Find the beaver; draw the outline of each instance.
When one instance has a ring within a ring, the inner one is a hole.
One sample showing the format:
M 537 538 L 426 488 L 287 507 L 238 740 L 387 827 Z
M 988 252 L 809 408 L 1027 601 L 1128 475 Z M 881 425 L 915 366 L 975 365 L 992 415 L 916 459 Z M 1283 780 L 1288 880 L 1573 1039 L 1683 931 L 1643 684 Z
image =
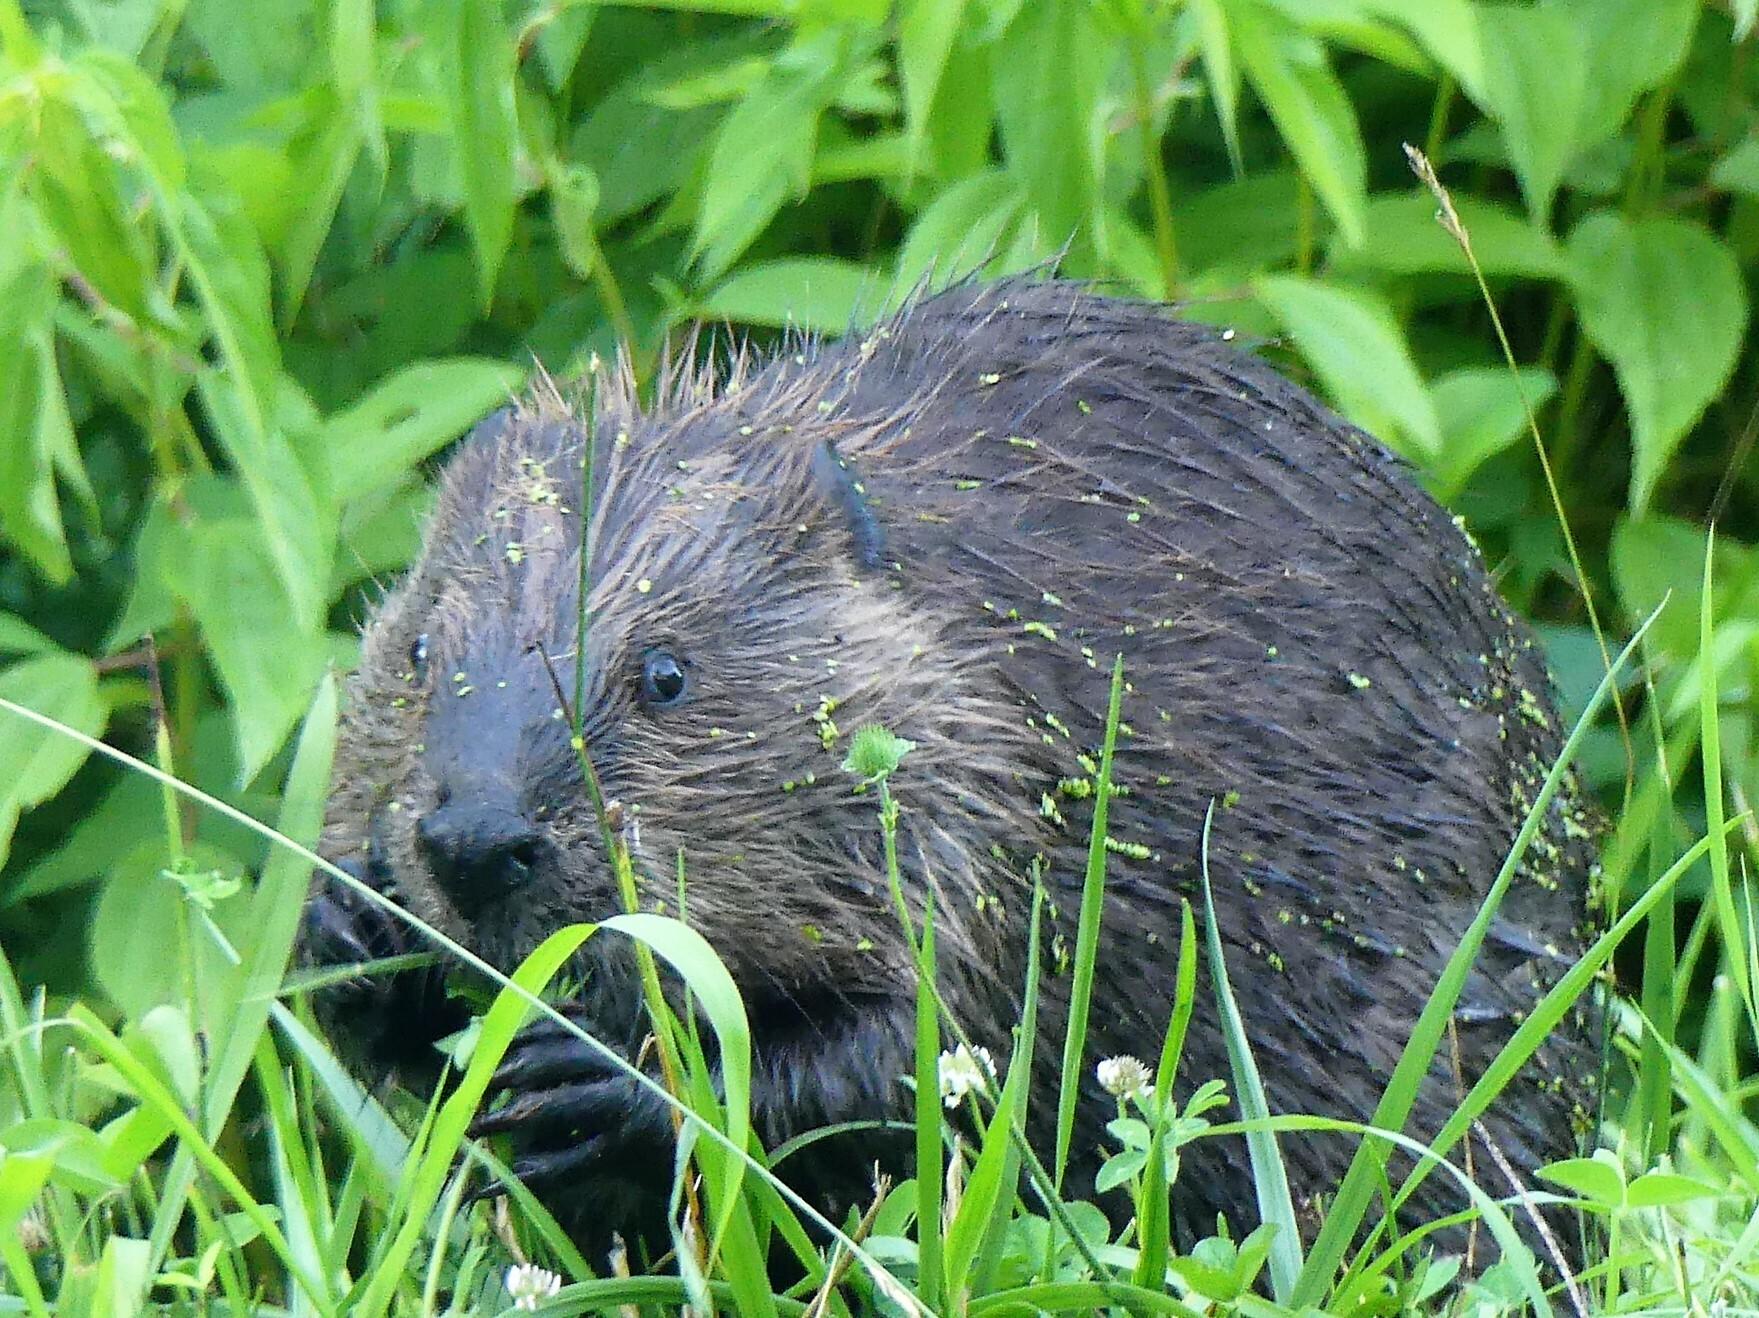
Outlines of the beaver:
M 834 1122 L 909 1121 L 917 971 L 889 893 L 874 800 L 839 768 L 854 728 L 878 723 L 915 745 L 893 778 L 902 882 L 911 908 L 935 907 L 940 992 L 973 1039 L 1005 1058 L 1022 999 L 1034 882 L 1047 889 L 1038 1092 L 1054 1094 L 1113 656 L 1125 664 L 1099 953 L 1074 1147 L 1073 1185 L 1089 1186 L 1115 1105 L 1097 1083 L 1095 1060 L 1157 1051 L 1171 1011 L 1182 901 L 1199 892 L 1204 817 L 1215 803 L 1207 857 L 1224 956 L 1274 1111 L 1368 1118 L 1444 961 L 1477 911 L 1562 740 L 1543 662 L 1465 534 L 1385 448 L 1215 329 L 1066 280 L 956 285 L 841 343 L 793 343 L 766 361 L 678 371 L 650 409 L 625 384 L 598 400 L 581 724 L 603 792 L 633 818 L 642 901 L 675 906 L 682 856 L 688 920 L 714 944 L 743 993 L 753 1029 L 753 1121 L 768 1145 Z M 370 621 L 348 697 L 323 850 L 492 962 L 509 968 L 556 928 L 622 909 L 557 693 L 572 684 L 578 635 L 584 419 L 551 392 L 484 421 L 448 467 L 417 563 Z M 542 1022 L 516 1041 L 495 1082 L 510 1099 L 477 1126 L 514 1135 L 517 1174 L 596 1239 L 657 1209 L 673 1133 L 661 1104 Z M 1580 946 L 1593 858 L 1585 807 L 1565 789 L 1501 906 L 1406 1129 L 1430 1136 Z M 1560 1030 L 1484 1119 L 1500 1152 L 1522 1172 L 1575 1151 L 1596 1055 L 1583 1020 Z M 1209 1138 L 1186 1148 L 1173 1199 L 1182 1237 L 1254 1223 L 1257 1208 L 1241 1142 Z M 357 1001 L 350 1028 L 369 1057 L 409 1059 L 458 1019 L 430 978 Z M 571 1013 L 634 1058 L 647 1028 L 625 947 L 590 939 Z M 310 910 L 312 954 L 336 962 L 407 949 L 406 938 L 347 893 L 320 884 Z M 1308 1208 L 1341 1177 L 1355 1141 L 1314 1134 L 1281 1141 L 1296 1199 Z M 870 1177 L 875 1146 L 825 1143 L 790 1158 L 784 1173 L 818 1191 Z M 1179 1089 L 1230 1073 L 1216 1013 L 1201 1011 L 1188 1036 Z M 1433 1216 L 1456 1208 L 1454 1188 L 1431 1176 L 1411 1208 Z M 1048 1149 L 1054 1102 L 1036 1102 L 1032 1138 Z

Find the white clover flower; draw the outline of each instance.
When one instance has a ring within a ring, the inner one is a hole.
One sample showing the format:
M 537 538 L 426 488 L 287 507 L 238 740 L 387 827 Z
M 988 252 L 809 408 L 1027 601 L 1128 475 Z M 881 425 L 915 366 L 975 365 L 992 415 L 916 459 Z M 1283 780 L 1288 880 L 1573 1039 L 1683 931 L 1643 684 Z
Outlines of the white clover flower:
M 994 1068 L 993 1060 L 988 1050 L 981 1046 L 969 1048 L 962 1042 L 954 1052 L 942 1052 L 939 1059 L 938 1074 L 940 1091 L 947 1108 L 956 1108 L 967 1093 L 982 1089 Z
M 562 1282 L 559 1275 L 532 1264 L 521 1264 L 508 1268 L 505 1279 L 505 1288 L 514 1301 L 514 1308 L 523 1311 L 535 1311 L 543 1301 L 553 1297 L 559 1292 Z
M 1120 1055 L 1103 1060 L 1095 1067 L 1099 1083 L 1108 1093 L 1118 1097 L 1144 1098 L 1151 1091 L 1152 1077 L 1146 1065 L 1136 1057 L 1129 1055 Z

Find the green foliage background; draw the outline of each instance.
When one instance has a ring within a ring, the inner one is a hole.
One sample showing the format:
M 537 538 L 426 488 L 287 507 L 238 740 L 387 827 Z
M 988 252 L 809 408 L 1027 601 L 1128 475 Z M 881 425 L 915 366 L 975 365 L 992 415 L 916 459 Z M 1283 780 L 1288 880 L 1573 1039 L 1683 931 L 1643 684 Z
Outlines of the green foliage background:
M 639 5 L 521 0 L 0 0 L 0 694 L 140 752 L 149 752 L 153 637 L 178 772 L 259 815 L 271 815 L 288 737 L 328 665 L 349 663 L 362 605 L 413 550 L 433 456 L 519 387 L 536 360 L 563 377 L 624 339 L 648 374 L 668 333 L 692 320 L 833 332 L 892 305 L 925 278 L 1032 268 L 1065 251 L 1061 268 L 1272 340 L 1281 361 L 1410 458 L 1434 490 L 1470 520 L 1515 601 L 1542 621 L 1567 702 L 1580 701 L 1602 664 L 1522 411 L 1532 402 L 1609 640 L 1675 592 L 1650 648 L 1660 692 L 1634 704 L 1635 777 L 1617 729 L 1599 732 L 1587 769 L 1616 807 L 1608 870 L 1616 893 L 1702 832 L 1705 800 L 1655 770 L 1658 736 L 1675 781 L 1690 781 L 1704 675 L 1720 678 L 1722 781 L 1733 809 L 1759 794 L 1752 683 L 1759 656 L 1759 529 L 1748 301 L 1759 258 L 1759 75 L 1753 55 L 1754 0 L 1549 0 L 1533 5 L 1444 0 L 745 0 Z M 136 1013 L 169 996 L 181 929 L 157 790 L 11 718 L 0 727 L 0 936 L 24 979 Z M 1422 144 L 1453 191 L 1522 367 L 1509 373 L 1478 288 L 1399 149 Z M 260 865 L 261 847 L 235 827 L 191 813 L 185 821 L 198 862 L 232 874 Z M 1699 655 L 1698 586 L 1709 516 L 1718 515 L 1714 652 Z

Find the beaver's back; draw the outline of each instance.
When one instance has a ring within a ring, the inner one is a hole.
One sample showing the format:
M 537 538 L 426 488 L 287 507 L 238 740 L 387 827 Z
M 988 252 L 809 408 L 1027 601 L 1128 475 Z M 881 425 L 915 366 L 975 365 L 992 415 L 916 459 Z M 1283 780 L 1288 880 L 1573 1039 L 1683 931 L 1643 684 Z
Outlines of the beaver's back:
M 1112 808 L 1108 895 L 1090 1054 L 1157 1052 L 1174 984 L 1177 901 L 1196 895 L 1202 818 L 1218 803 L 1209 860 L 1232 979 L 1276 1110 L 1368 1115 L 1443 964 L 1479 907 L 1562 740 L 1535 643 L 1499 600 L 1475 548 L 1394 456 L 1212 330 L 1062 283 L 965 288 L 932 300 L 868 338 L 839 345 L 807 367 L 848 382 L 834 413 L 897 420 L 850 433 L 842 445 L 885 532 L 898 587 L 954 620 L 940 641 L 993 656 L 1038 753 L 1018 789 L 1052 824 L 1050 876 L 1070 941 L 1088 834 L 1084 790 L 1103 728 L 1112 655 L 1122 653 L 1129 682 L 1114 778 L 1129 790 Z M 1576 950 L 1592 859 L 1581 808 L 1566 791 L 1511 889 L 1456 1014 L 1467 1088 Z M 1557 1039 L 1504 1098 L 1490 1127 L 1503 1151 L 1524 1168 L 1574 1150 L 1573 1096 L 1594 1065 L 1582 1035 Z M 1326 1187 L 1353 1151 L 1347 1140 L 1316 1136 L 1285 1149 L 1303 1186 Z M 1219 1154 L 1189 1166 L 1204 1200 L 1250 1204 L 1247 1179 Z M 1433 1135 L 1461 1094 L 1443 1056 L 1408 1129 Z M 1193 1033 L 1185 1071 L 1193 1081 L 1228 1073 L 1215 1025 Z M 1024 836 L 1002 842 L 1028 851 L 1044 843 Z

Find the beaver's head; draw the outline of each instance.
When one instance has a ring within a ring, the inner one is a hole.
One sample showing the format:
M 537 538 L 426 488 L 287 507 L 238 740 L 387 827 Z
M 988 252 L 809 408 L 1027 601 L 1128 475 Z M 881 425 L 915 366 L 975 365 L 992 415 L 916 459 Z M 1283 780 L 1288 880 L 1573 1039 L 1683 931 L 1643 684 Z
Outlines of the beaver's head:
M 876 798 L 840 768 L 855 730 L 876 721 L 920 745 L 897 784 L 908 813 L 901 854 L 909 885 L 936 884 L 959 919 L 971 915 L 995 822 L 981 783 L 1007 776 L 970 773 L 1003 721 L 980 671 L 988 660 L 948 637 L 885 552 L 884 509 L 840 451 L 883 462 L 884 422 L 837 420 L 834 405 L 762 376 L 756 383 L 648 417 L 618 402 L 603 409 L 597 430 L 582 716 L 585 750 L 632 846 L 643 905 L 676 911 L 682 903 L 748 990 L 897 983 L 906 963 L 883 866 Z M 449 467 L 418 562 L 369 624 L 345 722 L 326 843 L 332 858 L 367 855 L 409 906 L 505 969 L 560 925 L 614 915 L 622 906 L 569 732 L 576 686 L 584 420 L 554 402 L 507 410 L 481 425 Z

